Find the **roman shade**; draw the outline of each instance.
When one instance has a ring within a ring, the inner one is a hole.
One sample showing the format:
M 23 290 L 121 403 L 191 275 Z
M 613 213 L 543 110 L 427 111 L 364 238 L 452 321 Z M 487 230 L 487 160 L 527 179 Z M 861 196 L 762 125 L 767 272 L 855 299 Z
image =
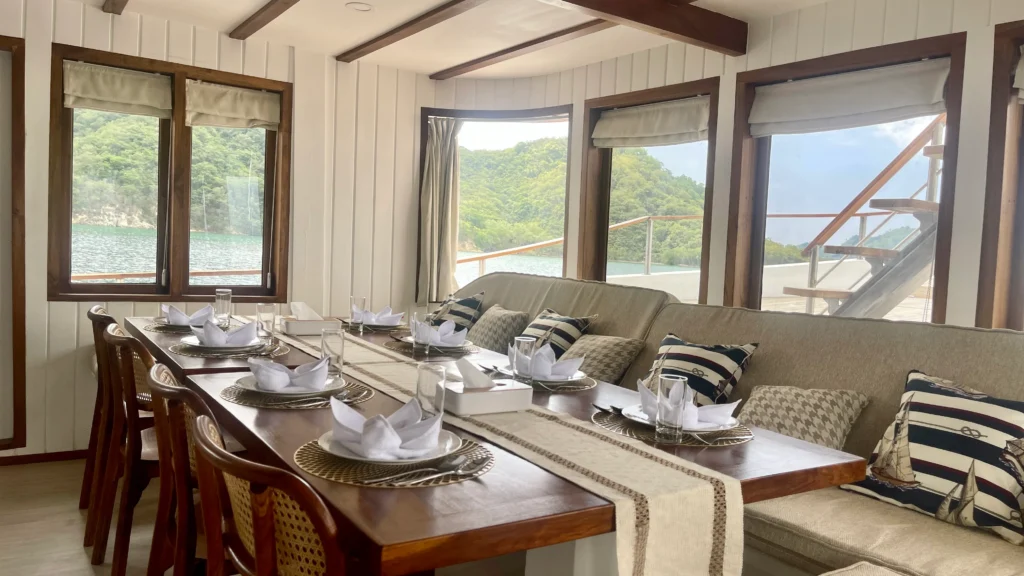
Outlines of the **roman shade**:
M 166 119 L 171 118 L 172 98 L 172 85 L 170 77 L 161 75 L 79 62 L 64 61 L 64 105 L 68 108 L 81 108 L 128 114 L 151 116 Z
M 247 89 L 217 84 L 188 80 L 186 86 L 186 125 L 191 126 L 207 126 L 233 128 L 264 128 L 268 130 L 278 130 L 281 118 L 281 99 L 278 93 Z
M 945 112 L 944 92 L 950 68 L 950 58 L 937 59 L 757 87 L 749 121 L 752 136 L 758 137 L 782 134 L 799 134 L 859 127 L 886 123 Z
M 701 96 L 686 99 L 641 106 L 637 106 L 606 111 L 602 114 L 595 127 L 592 136 L 595 147 L 603 148 L 622 147 L 637 147 L 679 144 L 707 140 L 710 109 L 710 96 Z
M 1022 55 L 1018 62 L 1015 73 L 1013 87 L 1019 91 L 1018 94 L 1020 99 L 1024 101 L 1024 46 L 1022 46 L 1020 50 Z

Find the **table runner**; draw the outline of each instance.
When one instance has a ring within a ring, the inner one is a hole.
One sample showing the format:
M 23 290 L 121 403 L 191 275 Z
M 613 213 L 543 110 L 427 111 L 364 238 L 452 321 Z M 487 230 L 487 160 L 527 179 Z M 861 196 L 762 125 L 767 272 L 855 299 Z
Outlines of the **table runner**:
M 446 414 L 445 422 L 479 436 L 559 476 L 613 502 L 615 507 L 618 574 L 622 576 L 703 575 L 740 576 L 743 550 L 743 506 L 740 484 L 737 480 L 573 417 L 535 406 L 523 412 L 463 417 Z M 404 403 L 415 395 L 416 362 L 346 333 L 346 361 L 350 350 L 360 349 L 360 358 L 387 357 L 376 363 L 354 362 L 345 366 L 344 373 Z M 318 345 L 289 337 L 289 342 L 314 355 L 319 355 Z

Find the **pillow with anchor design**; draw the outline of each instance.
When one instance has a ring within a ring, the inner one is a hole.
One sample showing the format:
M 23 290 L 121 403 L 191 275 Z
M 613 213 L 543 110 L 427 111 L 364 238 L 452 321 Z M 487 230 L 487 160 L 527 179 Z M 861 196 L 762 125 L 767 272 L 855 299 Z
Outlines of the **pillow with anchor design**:
M 866 480 L 840 487 L 894 505 L 932 516 L 940 521 L 958 526 L 987 530 L 1016 545 L 1024 544 L 1021 509 L 1024 502 L 1024 403 L 996 398 L 947 380 L 912 371 L 908 376 L 904 394 L 895 416 L 871 455 Z
M 690 343 L 671 333 L 663 338 L 651 370 L 642 383 L 652 390 L 657 390 L 657 375 L 662 374 L 686 377 L 689 385 L 696 393 L 696 402 L 699 406 L 730 403 L 730 396 L 742 375 L 747 363 L 758 347 L 756 343 L 741 345 L 703 345 Z

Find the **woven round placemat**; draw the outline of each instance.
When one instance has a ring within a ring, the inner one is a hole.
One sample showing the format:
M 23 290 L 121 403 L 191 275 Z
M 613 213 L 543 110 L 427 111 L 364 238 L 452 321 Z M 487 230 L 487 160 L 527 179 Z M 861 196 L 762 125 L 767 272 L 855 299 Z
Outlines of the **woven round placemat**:
M 480 458 L 488 458 L 488 463 L 475 474 L 464 476 L 449 475 L 434 479 L 416 486 L 396 486 L 389 483 L 377 484 L 369 486 L 362 482 L 405 472 L 431 468 L 432 462 L 403 465 L 394 464 L 384 465 L 348 460 L 334 455 L 320 448 L 316 440 L 299 447 L 294 456 L 295 463 L 304 471 L 315 476 L 331 481 L 364 487 L 385 488 L 415 488 L 444 486 L 474 479 L 488 472 L 494 465 L 494 456 L 487 448 L 469 439 L 463 439 L 463 445 L 452 455 L 463 455 L 470 461 Z M 412 480 L 432 475 L 433 471 L 423 471 L 402 477 L 400 481 Z
M 406 342 L 394 341 L 384 342 L 383 346 L 388 349 L 400 352 L 416 360 L 429 360 L 433 358 L 456 358 L 481 352 L 477 346 L 472 345 L 459 349 L 446 349 L 442 350 L 432 347 L 430 354 L 425 354 L 421 348 L 418 348 L 414 351 L 412 344 Z
M 745 426 L 741 424 L 736 428 L 729 430 L 710 432 L 698 435 L 684 434 L 678 443 L 667 443 L 657 442 L 655 428 L 617 415 L 599 411 L 592 416 L 592 421 L 603 428 L 628 437 L 644 441 L 667 445 L 704 448 L 733 446 L 746 443 L 753 439 L 753 433 Z
M 191 326 L 184 326 L 170 325 L 163 323 L 152 323 L 142 328 L 146 331 L 157 333 L 182 334 L 191 334 L 192 332 Z
M 546 392 L 554 394 L 572 393 L 594 389 L 597 385 L 597 381 L 592 378 L 588 377 L 576 382 L 569 384 L 560 384 L 552 385 L 534 381 L 532 385 L 535 391 Z
M 245 406 L 260 408 L 295 410 L 318 409 L 330 407 L 330 395 L 320 396 L 313 395 L 290 398 L 284 398 L 248 390 L 232 384 L 221 391 L 220 396 L 226 401 Z M 344 387 L 331 391 L 332 395 L 347 390 L 353 390 L 353 396 L 345 400 L 345 403 L 350 405 L 362 403 L 373 397 L 375 393 L 373 389 L 360 383 L 354 382 L 348 382 Z
M 364 332 L 379 333 L 384 333 L 404 331 L 408 333 L 408 325 L 399 325 L 393 326 L 373 326 L 367 325 L 363 326 Z M 358 334 L 359 332 L 359 324 L 352 324 L 345 320 L 341 320 L 342 325 L 348 332 Z
M 252 357 L 263 357 L 274 358 L 285 355 L 290 352 L 290 348 L 283 344 L 279 344 L 273 350 L 256 354 L 252 353 L 225 354 L 213 353 L 184 344 L 174 344 L 167 349 L 172 353 L 183 356 L 212 359 L 246 359 Z

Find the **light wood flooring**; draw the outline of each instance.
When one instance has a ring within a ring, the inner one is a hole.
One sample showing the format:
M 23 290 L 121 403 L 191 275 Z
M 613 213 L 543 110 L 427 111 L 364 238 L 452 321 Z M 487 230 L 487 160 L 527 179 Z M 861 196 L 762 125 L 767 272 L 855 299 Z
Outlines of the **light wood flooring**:
M 95 566 L 90 565 L 90 549 L 82 546 L 86 514 L 77 507 L 84 460 L 0 467 L 0 573 L 21 576 L 109 575 L 113 555 L 114 537 L 112 525 L 105 565 Z M 153 479 L 136 510 L 130 545 L 127 576 L 140 576 L 145 574 L 149 554 L 157 497 L 157 481 Z

